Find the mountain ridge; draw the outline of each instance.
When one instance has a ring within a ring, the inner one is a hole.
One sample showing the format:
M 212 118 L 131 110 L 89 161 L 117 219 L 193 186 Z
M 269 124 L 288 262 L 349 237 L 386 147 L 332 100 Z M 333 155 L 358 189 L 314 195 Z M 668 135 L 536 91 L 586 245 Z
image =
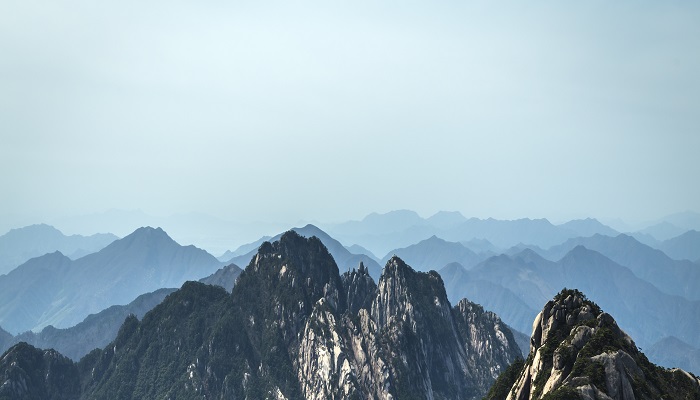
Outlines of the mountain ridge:
M 100 250 L 119 237 L 109 233 L 100 233 L 89 236 L 75 235 L 64 235 L 61 231 L 50 225 L 44 224 L 36 224 L 18 228 L 12 229 L 0 237 L 0 275 L 7 274 L 13 269 L 31 259 L 47 253 L 58 251 L 72 259 Z
M 210 274 L 220 267 L 221 263 L 205 251 L 192 246 L 181 246 L 174 241 L 161 229 L 143 227 L 124 238 L 113 242 L 101 250 L 73 261 L 57 252 L 33 259 L 17 268 L 7 275 L 0 276 L 0 326 L 12 333 L 17 333 L 29 330 L 39 330 L 48 325 L 53 325 L 58 328 L 67 328 L 80 322 L 88 315 L 115 304 L 127 304 L 141 294 L 165 287 L 178 287 L 187 279 L 198 279 Z M 72 292 L 63 289 L 72 287 Z

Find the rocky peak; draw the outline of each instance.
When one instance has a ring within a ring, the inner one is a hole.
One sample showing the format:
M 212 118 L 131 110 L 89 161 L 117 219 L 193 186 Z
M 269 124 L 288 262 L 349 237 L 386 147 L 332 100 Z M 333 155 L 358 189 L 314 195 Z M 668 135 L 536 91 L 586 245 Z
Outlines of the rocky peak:
M 350 271 L 344 273 L 342 276 L 343 287 L 346 295 L 346 302 L 348 311 L 353 315 L 357 314 L 361 308 L 371 310 L 371 305 L 376 291 L 377 285 L 369 274 L 369 271 L 361 261 L 359 267 Z
M 619 328 L 612 316 L 604 312 L 583 294 L 577 290 L 564 289 L 545 305 L 534 321 L 529 356 L 506 396 L 512 400 L 521 400 L 551 398 L 612 399 L 621 400 L 666 398 L 683 399 L 689 394 L 700 397 L 700 386 L 697 379 L 680 370 L 669 371 L 651 364 L 629 336 Z
M 311 307 L 319 298 L 324 297 L 333 308 L 340 310 L 345 309 L 345 299 L 341 294 L 342 284 L 336 263 L 320 239 L 314 236 L 306 238 L 293 231 L 288 231 L 281 236 L 279 240 L 273 243 L 265 242 L 259 248 L 258 252 L 247 269 L 242 273 L 239 279 L 262 279 L 259 283 L 266 286 L 272 296 L 278 296 L 280 287 L 286 287 L 289 293 L 301 298 L 295 300 L 305 303 L 301 307 L 310 313 Z
M 396 319 L 407 320 L 414 320 L 414 307 L 416 304 L 436 306 L 443 317 L 447 318 L 451 311 L 451 307 L 446 295 L 442 279 L 436 271 L 425 273 L 416 272 L 395 254 L 387 263 L 380 278 L 377 289 L 377 295 L 372 305 L 371 316 L 381 328 L 386 326 Z

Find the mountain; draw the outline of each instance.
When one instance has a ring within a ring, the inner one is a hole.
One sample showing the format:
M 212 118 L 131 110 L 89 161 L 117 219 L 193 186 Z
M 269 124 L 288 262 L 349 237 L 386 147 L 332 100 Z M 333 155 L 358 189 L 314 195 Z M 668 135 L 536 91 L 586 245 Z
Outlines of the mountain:
M 111 234 L 95 234 L 91 236 L 72 235 L 68 237 L 55 228 L 45 224 L 39 224 L 11 230 L 0 237 L 0 275 L 5 274 L 32 258 L 57 251 L 67 255 L 73 259 L 100 250 L 118 238 Z
M 700 375 L 700 349 L 672 336 L 661 339 L 645 350 L 649 358 L 661 366 L 668 368 L 672 368 L 677 367 L 692 373 L 696 375 Z
M 634 233 L 645 235 L 649 235 L 658 241 L 664 241 L 670 239 L 679 235 L 686 231 L 684 229 L 679 227 L 669 222 L 664 221 L 651 226 Z
M 36 333 L 30 331 L 20 334 L 13 338 L 4 346 L 0 345 L 0 352 L 3 352 L 13 344 L 21 342 L 25 342 L 39 348 L 51 348 L 72 359 L 77 361 L 94 349 L 103 347 L 110 343 L 116 336 L 124 320 L 131 314 L 141 318 L 149 311 L 162 302 L 165 297 L 177 289 L 160 289 L 153 292 L 141 295 L 129 304 L 112 306 L 95 314 L 91 314 L 81 322 L 71 328 L 59 329 L 49 326 Z
M 529 330 L 532 319 L 537 312 L 535 308 L 535 301 L 527 302 L 513 291 L 505 287 L 496 281 L 491 281 L 487 278 L 483 279 L 465 268 L 458 263 L 450 263 L 439 271 L 445 282 L 446 291 L 450 300 L 455 301 L 467 296 L 490 310 L 495 310 L 500 317 L 516 330 L 525 331 Z
M 333 257 L 338 266 L 344 271 L 357 266 L 361 261 L 367 268 L 371 276 L 377 280 L 381 272 L 381 268 L 374 258 L 364 254 L 356 254 L 352 253 L 339 242 L 322 230 L 311 224 L 309 224 L 301 228 L 292 228 L 292 230 L 305 237 L 310 237 L 315 236 L 321 240 Z M 241 265 L 246 265 L 257 252 L 260 245 L 266 241 L 262 240 L 254 243 L 260 243 L 256 246 L 251 246 L 253 250 L 245 254 L 235 257 L 229 261 Z M 283 234 L 279 234 L 269 240 L 276 241 L 280 239 Z
M 620 265 L 597 252 L 578 245 L 557 262 L 548 261 L 529 249 L 513 256 L 502 255 L 490 258 L 464 273 L 455 268 L 441 270 L 453 301 L 465 292 L 459 291 L 463 287 L 480 287 L 485 289 L 472 291 L 469 298 L 496 312 L 508 324 L 521 331 L 530 331 L 530 323 L 536 314 L 537 304 L 543 304 L 556 293 L 558 287 L 576 287 L 596 297 L 600 305 L 614 314 L 622 327 L 637 339 L 641 347 L 645 348 L 667 336 L 674 336 L 694 346 L 700 346 L 700 338 L 697 334 L 697 328 L 700 324 L 700 301 L 692 301 L 662 292 L 652 284 L 638 277 L 628 268 Z M 512 313 L 514 309 L 520 310 L 517 314 Z
M 112 306 L 95 314 L 90 315 L 73 327 L 60 329 L 49 326 L 36 333 L 30 331 L 20 334 L 15 337 L 4 331 L 0 330 L 0 353 L 3 352 L 15 343 L 25 342 L 39 348 L 52 348 L 64 355 L 76 361 L 84 356 L 94 349 L 103 347 L 110 343 L 116 336 L 124 320 L 131 314 L 141 319 L 145 314 L 163 301 L 165 297 L 177 289 L 164 288 L 139 296 L 129 304 Z M 242 270 L 233 263 L 220 269 L 213 274 L 200 280 L 203 283 L 220 286 L 230 292 L 238 276 Z
M 10 333 L 1 328 L 0 329 L 0 353 L 2 353 L 13 344 L 14 338 Z
M 388 261 L 393 255 L 399 256 L 420 271 L 436 270 L 451 262 L 457 262 L 464 266 L 471 267 L 483 259 L 460 243 L 452 242 L 448 242 L 435 236 L 431 237 L 416 244 L 389 252 L 384 258 L 384 262 Z
M 236 281 L 242 270 L 236 265 L 232 263 L 220 269 L 213 274 L 207 277 L 200 279 L 199 281 L 206 284 L 220 286 L 227 290 L 225 291 L 231 292 Z
M 306 238 L 289 231 L 274 243 L 264 242 L 242 274 L 230 294 L 221 288 L 189 281 L 143 317 L 142 322 L 132 316 L 126 319 L 114 341 L 103 349 L 91 352 L 77 364 L 83 389 L 79 398 L 233 398 L 340 399 L 391 398 L 473 399 L 482 397 L 496 378 L 520 353 L 512 334 L 496 315 L 467 300 L 462 300 L 454 307 L 450 306 L 439 274 L 417 272 L 398 258 L 392 258 L 383 270 L 379 283 L 375 284 L 364 265 L 341 275 L 331 255 L 318 238 Z M 18 354 L 24 345 L 15 345 L 7 354 Z M 32 366 L 26 366 L 25 373 L 40 376 Z M 0 368 L 0 377 L 13 367 L 6 365 Z
M 475 239 L 485 239 L 498 248 L 508 248 L 519 243 L 526 243 L 546 248 L 559 244 L 567 239 L 579 236 L 583 233 L 587 235 L 598 233 L 607 234 L 616 234 L 617 232 L 593 219 L 579 220 L 560 225 L 554 225 L 545 219 L 530 219 L 506 220 L 467 218 L 458 213 L 441 212 L 427 219 L 422 218 L 412 211 L 403 210 L 382 214 L 371 214 L 361 221 L 352 221 L 340 224 L 324 226 L 325 230 L 334 237 L 345 243 L 356 243 L 371 250 L 375 254 L 385 254 L 393 249 L 406 247 L 431 237 L 433 235 L 452 242 L 463 242 Z
M 495 255 L 502 252 L 502 249 L 495 246 L 492 243 L 485 239 L 478 239 L 474 238 L 466 241 L 461 241 L 460 243 L 477 254 L 481 254 L 483 253 L 491 255 Z
M 404 231 L 415 226 L 426 225 L 426 221 L 415 212 L 410 210 L 395 210 L 383 214 L 375 213 L 368 214 L 362 221 L 350 221 L 335 225 L 333 231 L 342 232 L 349 235 L 362 235 L 368 232 L 372 232 L 375 234 L 389 234 Z
M 659 244 L 658 248 L 671 258 L 678 260 L 696 260 L 700 259 L 700 232 L 695 230 L 690 230 L 676 237 L 667 240 Z
M 39 350 L 25 343 L 19 343 L 2 355 L 0 359 L 0 367 L 2 383 L 0 387 L 0 399 L 15 400 L 33 399 L 70 400 L 77 399 L 81 392 L 79 371 L 76 365 L 69 359 L 63 356 L 54 350 Z
M 381 261 L 376 256 L 376 255 L 367 249 L 357 244 L 354 244 L 350 246 L 345 246 L 348 251 L 354 254 L 364 254 L 368 256 L 374 260 L 378 262 Z
M 23 332 L 27 330 L 37 331 L 49 325 L 59 328 L 66 328 L 77 324 L 90 314 L 98 312 L 112 305 L 129 303 L 142 294 L 166 287 L 178 287 L 186 280 L 199 279 L 212 273 L 221 266 L 220 262 L 204 251 L 193 246 L 181 246 L 173 241 L 161 228 L 140 228 L 122 239 L 113 242 L 102 250 L 73 261 L 58 252 L 35 258 L 20 266 L 8 274 L 0 277 L 0 326 L 12 333 Z
M 624 234 L 613 237 L 599 235 L 583 238 L 577 238 L 571 239 L 560 245 L 554 246 L 547 251 L 539 253 L 551 260 L 557 260 L 577 246 L 582 246 L 600 253 L 619 264 L 629 268 L 638 277 L 652 283 L 667 294 L 679 295 L 691 300 L 700 300 L 700 291 L 697 286 L 700 281 L 700 269 L 689 260 L 673 260 L 661 251 L 642 244 L 632 237 Z
M 486 398 L 515 400 L 544 399 L 686 399 L 700 397 L 700 379 L 680 369 L 667 370 L 650 363 L 628 335 L 619 328 L 614 318 L 577 290 L 564 289 L 545 305 L 534 321 L 529 356 L 522 364 L 510 369 L 500 377 Z
M 572 220 L 557 226 L 573 232 L 576 236 L 585 237 L 600 234 L 610 236 L 615 236 L 619 234 L 617 231 L 593 218 L 588 218 L 584 219 Z
M 460 212 L 456 211 L 451 212 L 445 211 L 440 211 L 425 220 L 428 224 L 439 229 L 448 229 L 458 225 L 467 221 L 467 219 Z
M 683 212 L 667 215 L 656 223 L 666 222 L 680 228 L 684 231 L 691 230 L 696 230 L 700 231 L 700 213 L 688 210 Z
M 254 252 L 262 243 L 271 239 L 271 236 L 263 236 L 263 237 L 254 242 L 241 245 L 235 251 L 228 250 L 220 256 L 216 258 L 223 262 L 226 262 L 236 257 L 250 253 L 252 251 Z

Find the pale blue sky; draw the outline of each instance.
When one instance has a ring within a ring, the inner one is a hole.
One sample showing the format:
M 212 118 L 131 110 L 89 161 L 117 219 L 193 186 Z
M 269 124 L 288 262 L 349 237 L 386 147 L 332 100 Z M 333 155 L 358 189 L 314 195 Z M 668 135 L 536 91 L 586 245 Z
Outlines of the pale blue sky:
M 119 209 L 140 209 L 155 215 L 198 211 L 232 220 L 293 221 L 358 219 L 371 212 L 408 208 L 427 216 L 439 210 L 457 210 L 468 216 L 505 218 L 542 217 L 558 220 L 587 216 L 642 221 L 700 206 L 700 3 L 644 1 L 536 2 L 391 1 L 289 2 L 26 0 L 0 0 L 0 215 L 6 221 L 33 221 Z

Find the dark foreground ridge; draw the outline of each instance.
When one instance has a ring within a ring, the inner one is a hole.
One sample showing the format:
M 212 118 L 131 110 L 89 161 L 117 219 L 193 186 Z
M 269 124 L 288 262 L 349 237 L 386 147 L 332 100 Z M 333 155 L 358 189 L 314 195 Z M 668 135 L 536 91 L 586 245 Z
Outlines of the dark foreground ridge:
M 487 399 L 527 400 L 532 399 L 609 399 L 622 400 L 645 399 L 700 399 L 700 379 L 680 369 L 666 369 L 652 364 L 638 348 L 630 337 L 619 328 L 615 320 L 577 290 L 564 290 L 547 303 L 534 322 L 529 356 L 526 360 L 515 363 L 500 376 L 488 395 Z
M 364 265 L 340 276 L 337 265 L 321 241 L 314 237 L 308 239 L 288 231 L 276 243 L 265 242 L 240 276 L 231 294 L 219 287 L 189 281 L 140 320 L 127 318 L 114 341 L 102 349 L 95 350 L 75 363 L 53 351 L 38 350 L 24 343 L 11 347 L 0 360 L 0 399 L 144 399 L 148 398 L 317 399 L 481 399 L 496 378 L 520 353 L 509 329 L 495 315 L 464 299 L 454 308 L 447 299 L 442 279 L 436 272 L 418 273 L 397 257 L 390 259 L 376 285 Z M 66 378 L 56 382 L 56 375 Z

